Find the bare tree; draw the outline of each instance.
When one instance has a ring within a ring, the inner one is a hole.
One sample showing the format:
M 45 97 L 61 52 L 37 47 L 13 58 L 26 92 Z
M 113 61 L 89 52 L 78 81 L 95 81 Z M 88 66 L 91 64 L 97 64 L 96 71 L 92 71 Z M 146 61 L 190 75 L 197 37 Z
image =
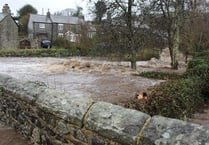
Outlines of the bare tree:
M 146 4 L 145 0 L 113 0 L 109 1 L 107 0 L 102 2 L 106 5 L 106 7 L 105 12 L 106 18 L 103 22 L 100 27 L 102 31 L 101 35 L 105 36 L 105 40 L 104 38 L 103 41 L 106 40 L 106 44 L 112 52 L 113 51 L 119 54 L 129 54 L 131 63 L 131 68 L 136 69 L 136 60 L 137 51 L 138 49 L 143 47 L 143 39 L 144 41 L 143 34 L 143 29 L 145 28 L 143 22 L 143 8 Z
M 209 6 L 207 0 L 199 0 L 201 1 L 190 0 L 190 2 L 188 5 L 188 10 L 187 15 L 185 19 L 185 23 L 183 29 L 182 38 L 183 40 L 181 45 L 181 49 L 186 55 L 191 54 L 196 51 L 203 51 L 201 50 L 206 49 L 209 47 L 209 43 L 208 39 L 209 35 L 209 31 L 208 27 L 209 23 L 208 14 L 208 8 Z
M 66 8 L 66 9 L 59 11 L 55 12 L 54 15 L 61 16 L 71 16 L 77 11 L 74 9 L 70 8 Z
M 79 15 L 79 17 L 82 16 L 83 16 L 83 8 L 78 6 L 77 5 L 76 9 L 69 8 L 59 11 L 55 12 L 54 15 L 61 16 L 74 16 L 78 17 Z
M 184 16 L 185 4 L 185 0 L 152 0 L 150 3 L 150 11 L 152 11 L 152 13 L 150 14 L 154 15 L 155 19 L 153 19 L 159 21 L 157 20 L 161 19 L 161 26 L 159 26 L 155 21 L 155 24 L 163 29 L 166 35 L 164 35 L 167 40 L 168 47 L 170 51 L 171 61 L 171 67 L 177 69 L 178 67 L 178 61 L 177 57 L 180 46 L 181 41 L 181 37 L 182 29 L 184 22 Z
M 208 4 L 207 0 L 148 0 L 114 0 L 108 1 L 103 0 L 106 6 L 106 14 L 105 12 L 106 19 L 102 21 L 102 23 L 99 28 L 101 37 L 99 37 L 108 47 L 111 51 L 115 53 L 119 52 L 124 54 L 129 53 L 131 62 L 131 67 L 135 69 L 136 67 L 136 56 L 139 49 L 145 47 L 147 43 L 153 40 L 156 41 L 159 36 L 159 40 L 164 40 L 162 47 L 166 42 L 166 46 L 170 49 L 171 63 L 172 68 L 178 69 L 178 58 L 179 50 L 189 53 L 193 48 L 197 49 L 202 48 L 209 47 L 209 41 L 207 41 L 209 31 L 207 27 L 209 25 L 208 16 Z
M 93 10 L 93 14 L 94 12 L 96 16 L 95 17 L 95 21 L 97 24 L 101 24 L 102 20 L 102 19 L 104 16 L 107 10 L 107 7 L 104 1 L 102 0 L 97 1 L 94 5 L 95 5 L 95 9 Z

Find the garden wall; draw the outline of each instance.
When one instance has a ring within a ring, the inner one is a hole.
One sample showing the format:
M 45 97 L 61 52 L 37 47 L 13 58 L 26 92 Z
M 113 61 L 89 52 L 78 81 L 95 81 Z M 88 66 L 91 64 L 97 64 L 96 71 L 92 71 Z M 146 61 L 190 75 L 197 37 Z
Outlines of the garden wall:
M 89 99 L 83 98 L 74 98 L 71 94 L 50 89 L 46 87 L 43 83 L 37 82 L 23 82 L 5 75 L 0 75 L 0 119 L 13 127 L 26 137 L 31 140 L 32 144 L 39 145 L 39 144 L 56 145 L 101 145 L 209 145 L 209 128 L 204 126 L 193 124 L 178 120 L 157 116 L 151 117 L 148 115 L 141 112 L 124 108 L 123 107 L 103 102 L 95 102 Z

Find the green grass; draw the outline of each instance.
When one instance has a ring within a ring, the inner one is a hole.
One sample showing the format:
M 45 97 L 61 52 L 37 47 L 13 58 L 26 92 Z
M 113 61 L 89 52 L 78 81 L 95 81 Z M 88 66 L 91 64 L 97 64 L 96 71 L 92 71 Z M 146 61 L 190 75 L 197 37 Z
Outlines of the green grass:
M 73 47 L 65 48 L 58 46 L 57 46 L 50 49 L 45 49 L 41 48 L 35 49 L 0 49 L 0 57 L 61 57 L 76 56 L 78 55 L 95 57 L 98 56 L 105 56 L 108 58 L 115 60 L 118 60 L 125 61 L 123 60 L 130 61 L 130 55 L 124 54 L 119 55 L 119 56 L 116 54 L 111 54 L 106 52 L 101 55 L 100 52 L 101 50 L 97 52 L 92 52 L 95 50 L 91 49 L 85 50 L 81 49 L 81 51 L 79 55 L 77 47 Z M 148 60 L 154 57 L 157 58 L 159 57 L 159 52 L 156 50 L 148 49 L 144 49 L 137 52 L 137 59 L 138 61 L 143 60 Z M 108 54 L 105 54 L 106 53 Z

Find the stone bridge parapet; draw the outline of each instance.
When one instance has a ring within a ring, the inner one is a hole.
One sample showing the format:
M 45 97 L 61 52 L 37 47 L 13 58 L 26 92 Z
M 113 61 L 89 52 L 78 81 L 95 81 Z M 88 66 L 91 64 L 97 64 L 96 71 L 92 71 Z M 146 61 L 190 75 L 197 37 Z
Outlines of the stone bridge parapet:
M 4 75 L 0 75 L 0 119 L 16 129 L 23 135 L 36 145 L 42 144 L 47 145 L 118 145 L 209 145 L 209 129 L 208 127 L 190 123 L 174 119 L 167 118 L 159 116 L 153 116 L 134 110 L 127 109 L 119 106 L 104 102 L 95 102 L 89 99 L 73 97 L 70 93 L 67 93 L 50 89 L 42 83 L 38 82 L 26 82 Z

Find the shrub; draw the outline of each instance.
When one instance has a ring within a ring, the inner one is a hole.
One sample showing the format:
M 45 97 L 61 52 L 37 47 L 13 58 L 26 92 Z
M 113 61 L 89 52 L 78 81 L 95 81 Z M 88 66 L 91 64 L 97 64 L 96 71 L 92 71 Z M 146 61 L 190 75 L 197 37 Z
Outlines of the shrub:
M 146 106 L 147 100 L 140 100 L 133 98 L 131 99 L 127 102 L 126 102 L 124 106 L 127 108 L 138 110 L 142 112 L 144 112 L 150 114 L 145 108 Z
M 200 106 L 207 102 L 208 104 L 209 96 L 209 60 L 208 53 L 199 53 L 195 55 L 194 59 L 189 62 L 186 73 L 181 79 L 174 80 L 170 80 L 161 84 L 150 89 L 150 93 L 147 100 L 138 100 L 134 99 L 129 101 L 126 105 L 127 107 L 139 110 L 147 113 L 151 115 L 160 115 L 175 118 L 182 119 L 186 117 L 191 117 L 193 113 L 199 109 L 201 109 Z M 151 77 L 160 78 L 170 78 L 163 73 L 146 72 L 140 75 Z
M 0 96 L 2 96 L 3 90 L 2 86 L 1 88 L 0 86 Z
M 54 49 L 13 49 L 1 50 L 0 52 L 0 56 L 3 57 L 64 57 L 71 56 L 73 53 L 73 51 L 69 49 L 56 49 L 52 48 Z
M 200 58 L 205 59 L 209 59 L 209 50 L 205 50 L 207 51 L 198 52 L 194 53 L 194 58 Z
M 53 46 L 60 48 L 71 48 L 71 44 L 72 46 L 71 42 L 66 39 L 62 38 L 58 37 L 60 38 L 58 38 L 54 41 L 53 42 Z
M 198 76 L 202 78 L 202 79 L 206 78 L 209 74 L 209 59 L 198 58 L 191 60 L 188 64 L 187 68 L 187 72 L 186 72 L 188 76 Z
M 207 102 L 209 101 L 209 75 L 207 75 L 206 78 L 205 77 L 202 81 L 201 89 L 201 93 L 204 98 L 204 101 Z
M 194 59 L 190 61 L 187 67 L 187 71 L 186 73 L 187 77 L 191 77 L 195 76 L 200 78 L 202 84 L 200 88 L 202 95 L 206 103 L 209 99 L 209 68 L 209 59 L 208 54 L 209 56 L 209 51 L 205 51 L 207 52 L 201 52 L 195 53 L 195 55 Z
M 192 79 L 185 79 L 174 81 L 169 81 L 165 83 L 160 86 L 156 87 L 154 91 L 150 93 L 150 98 L 148 101 L 146 109 L 150 112 L 151 116 L 152 114 L 153 113 L 158 114 L 169 117 L 180 118 L 184 118 L 185 116 L 190 117 L 199 107 L 199 105 L 203 103 L 203 99 L 201 97 L 200 87 L 201 85 L 200 80 L 196 78 Z
M 160 72 L 150 71 L 146 71 L 148 72 L 141 72 L 139 75 L 139 76 L 149 78 L 155 79 L 168 80 L 173 79 L 171 80 L 175 79 L 179 79 L 182 78 L 182 75 L 176 73 L 172 73 Z
M 162 115 L 162 116 L 175 118 L 182 119 L 185 117 L 191 117 L 192 113 L 196 111 L 199 107 L 199 105 L 203 103 L 203 99 L 201 96 L 200 88 L 201 84 L 199 79 L 197 78 L 194 78 L 190 79 L 185 79 L 168 81 L 161 84 L 152 88 L 149 95 L 147 100 L 132 100 L 126 104 L 126 107 L 139 110 L 147 113 L 151 115 Z

